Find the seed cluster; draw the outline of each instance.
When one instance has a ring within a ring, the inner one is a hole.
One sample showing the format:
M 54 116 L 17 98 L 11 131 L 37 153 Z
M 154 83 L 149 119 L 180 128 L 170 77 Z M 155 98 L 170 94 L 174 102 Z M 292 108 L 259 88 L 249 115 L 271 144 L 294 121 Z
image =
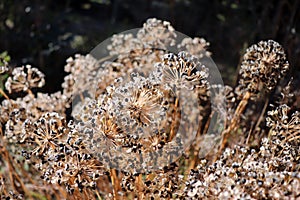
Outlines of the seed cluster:
M 184 143 L 192 140 L 192 136 L 186 133 L 190 124 L 184 126 L 181 134 L 174 133 L 176 124 L 173 124 L 178 118 L 190 114 L 189 118 L 198 119 L 197 112 L 182 111 L 180 116 L 176 114 L 176 108 L 175 101 L 181 93 L 180 88 L 188 88 L 188 92 L 200 90 L 199 88 L 207 87 L 207 83 L 206 79 L 208 75 L 207 69 L 193 56 L 181 51 L 178 55 L 172 54 L 166 54 L 163 60 L 156 65 L 153 72 L 147 77 L 143 77 L 136 73 L 131 73 L 130 81 L 126 83 L 123 78 L 118 79 L 108 87 L 105 93 L 98 96 L 97 101 L 93 100 L 87 100 L 81 105 L 82 109 L 78 111 L 75 117 L 78 122 L 75 128 L 80 133 L 83 138 L 88 137 L 93 142 L 87 146 L 90 151 L 95 153 L 100 157 L 101 161 L 114 168 L 118 167 L 131 172 L 140 171 L 146 171 L 166 163 L 170 162 L 178 157 Z M 182 99 L 181 103 L 190 108 L 188 99 Z M 196 127 L 199 121 L 195 121 Z M 193 98 L 197 99 L 196 94 Z
M 220 159 L 208 166 L 206 160 L 202 160 L 200 165 L 196 169 L 191 171 L 184 190 L 184 195 L 189 199 L 264 199 L 296 199 L 300 197 L 300 180 L 299 163 L 299 149 L 288 145 L 282 147 L 279 145 L 280 141 L 275 139 L 271 140 L 264 138 L 258 150 L 248 147 L 236 146 L 232 149 L 226 149 Z M 280 151 L 284 152 L 282 155 Z
M 280 78 L 284 76 L 289 68 L 289 64 L 286 57 L 283 47 L 278 43 L 272 40 L 262 41 L 249 47 L 244 55 L 243 60 L 240 71 L 240 75 L 238 91 L 244 93 L 242 92 L 248 91 L 255 95 L 256 95 L 264 89 L 268 91 L 272 91 L 277 84 Z
M 297 147 L 298 146 L 300 145 L 300 115 L 299 111 L 295 111 L 293 114 L 289 115 L 290 111 L 291 108 L 285 104 L 279 106 L 274 110 L 272 110 L 268 112 L 268 117 L 266 118 L 267 124 L 271 129 L 270 134 L 274 137 L 278 138 L 281 142 L 281 144 L 289 144 Z
M 5 84 L 5 86 L 9 93 L 16 92 L 25 91 L 23 92 L 30 90 L 31 88 L 40 87 L 44 86 L 45 83 L 44 74 L 37 69 L 38 68 L 33 68 L 29 65 L 24 66 L 20 67 L 14 68 L 12 72 L 12 77 L 9 77 Z

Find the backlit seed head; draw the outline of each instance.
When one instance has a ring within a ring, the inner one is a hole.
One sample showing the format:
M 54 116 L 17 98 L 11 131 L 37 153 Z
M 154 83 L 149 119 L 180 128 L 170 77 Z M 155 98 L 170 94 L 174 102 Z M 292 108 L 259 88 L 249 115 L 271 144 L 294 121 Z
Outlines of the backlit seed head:
M 10 92 L 9 93 L 15 92 L 26 91 L 32 88 L 40 87 L 44 86 L 45 83 L 44 74 L 37 69 L 38 68 L 33 68 L 29 65 L 25 65 L 27 66 L 18 67 L 13 69 L 12 73 L 12 77 L 8 78 L 5 84 L 6 89 Z
M 179 43 L 178 48 L 179 50 L 188 52 L 192 55 L 196 56 L 199 60 L 200 59 L 206 56 L 210 56 L 212 54 L 206 50 L 210 44 L 204 38 L 200 38 L 196 37 L 197 38 L 184 38 L 180 44 Z
M 264 88 L 265 90 L 270 91 L 274 89 L 278 82 L 286 73 L 289 68 L 289 64 L 286 57 L 284 50 L 280 44 L 272 40 L 262 41 L 249 47 L 244 55 L 243 60 L 240 71 L 240 77 L 239 86 L 237 91 L 242 93 L 243 92 L 248 91 L 255 95 Z
M 31 143 L 34 148 L 31 153 L 35 155 L 40 155 L 44 154 L 47 155 L 47 153 L 45 153 L 51 149 L 54 150 L 59 146 L 59 142 L 61 138 L 66 137 L 69 132 L 69 130 L 66 123 L 66 120 L 57 113 L 51 112 L 53 113 L 47 113 L 40 117 L 37 121 L 33 122 L 26 122 L 26 127 L 25 125 L 23 134 L 27 137 L 28 137 Z
M 198 87 L 202 87 L 207 85 L 208 69 L 203 65 L 199 61 L 196 57 L 186 52 L 181 52 L 176 55 L 172 53 L 165 54 L 162 61 L 156 65 L 157 71 L 156 73 L 159 79 L 161 76 L 161 83 L 168 85 L 172 88 L 172 86 L 176 86 L 178 88 L 185 88 L 192 89 Z
M 300 113 L 299 111 L 295 111 L 295 112 L 291 114 L 290 112 L 291 108 L 288 106 L 284 104 L 268 112 L 268 117 L 266 118 L 267 126 L 271 128 L 270 132 L 273 137 L 282 140 L 282 143 L 291 143 L 295 145 L 299 145 L 300 143 L 300 136 L 299 132 L 300 128 Z

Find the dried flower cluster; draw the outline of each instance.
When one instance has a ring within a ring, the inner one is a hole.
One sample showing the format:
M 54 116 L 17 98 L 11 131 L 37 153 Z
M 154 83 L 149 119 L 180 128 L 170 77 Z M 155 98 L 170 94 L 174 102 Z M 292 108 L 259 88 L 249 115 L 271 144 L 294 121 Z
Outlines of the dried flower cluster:
M 289 67 L 288 61 L 286 60 L 286 56 L 284 50 L 281 45 L 276 42 L 272 40 L 262 41 L 249 47 L 244 55 L 243 60 L 240 71 L 241 78 L 239 79 L 240 83 L 238 88 L 242 92 L 248 91 L 255 95 L 263 90 L 263 88 L 271 92 L 277 84 L 281 77 L 285 75 Z
M 285 104 L 279 106 L 274 110 L 268 112 L 268 117 L 266 118 L 267 124 L 271 129 L 270 134 L 274 137 L 278 138 L 281 142 L 281 144 L 290 144 L 299 147 L 300 143 L 300 112 L 296 110 L 293 114 L 289 115 L 290 111 L 290 107 Z
M 193 119 L 196 128 L 199 122 L 197 112 L 182 111 L 179 116 L 176 110 L 178 99 L 182 93 L 181 88 L 188 88 L 189 97 L 194 96 L 194 99 L 198 99 L 197 95 L 191 92 L 203 87 L 207 87 L 207 83 L 206 79 L 208 75 L 207 69 L 193 56 L 181 51 L 178 55 L 172 54 L 166 54 L 161 62 L 157 63 L 154 71 L 147 77 L 143 77 L 136 73 L 131 73 L 131 79 L 128 83 L 121 79 L 117 79 L 116 84 L 109 87 L 106 92 L 98 97 L 98 102 L 94 100 L 88 100 L 82 104 L 82 110 L 74 117 L 79 124 L 75 127 L 82 135 L 82 137 L 89 137 L 92 142 L 88 148 L 102 159 L 113 155 L 113 159 L 102 160 L 103 163 L 114 168 L 118 167 L 127 171 L 144 171 L 153 169 L 165 163 L 169 163 L 176 159 L 180 154 L 183 145 L 193 140 L 193 134 L 189 135 L 189 123 L 182 126 L 178 135 L 175 130 L 176 126 L 175 122 L 184 117 Z M 179 102 L 186 106 L 190 106 L 187 100 L 183 99 Z
M 297 105 L 297 96 L 300 92 L 292 89 L 291 85 L 278 87 L 289 66 L 283 48 L 276 42 L 270 40 L 260 42 L 248 48 L 241 66 L 239 84 L 233 87 L 209 83 L 211 69 L 203 61 L 212 54 L 206 50 L 210 43 L 201 38 L 186 38 L 177 43 L 176 38 L 177 34 L 170 23 L 156 19 L 149 19 L 136 34 L 129 33 L 114 35 L 106 48 L 109 52 L 108 57 L 96 59 L 91 55 L 80 55 L 67 59 L 65 69 L 68 74 L 62 84 L 63 91 L 49 94 L 37 90 L 45 84 L 44 74 L 37 69 L 28 65 L 9 69 L 8 63 L 0 67 L 0 74 L 6 73 L 9 77 L 0 93 L 3 97 L 0 108 L 0 199 L 300 199 L 300 117 Z M 175 47 L 179 51 L 172 53 L 168 52 L 168 47 Z M 216 123 L 214 127 L 210 128 L 210 123 Z M 72 105 L 71 116 L 68 111 Z M 265 95 L 256 95 L 262 91 Z M 288 95 L 294 97 L 287 100 Z M 259 104 L 264 104 L 262 110 Z
M 191 171 L 184 190 L 184 195 L 189 199 L 296 199 L 300 197 L 300 183 L 299 160 L 299 149 L 288 145 L 283 148 L 278 145 L 281 141 L 277 140 L 271 140 L 264 138 L 259 149 L 257 150 L 253 148 L 237 146 L 231 149 L 226 149 L 220 158 L 212 164 L 208 165 L 206 160 L 202 160 L 196 169 Z M 281 150 L 284 154 L 278 154 Z
M 9 77 L 5 84 L 6 89 L 11 93 L 12 91 L 16 92 L 25 91 L 23 92 L 30 90 L 31 88 L 40 87 L 44 86 L 45 83 L 44 74 L 37 69 L 38 68 L 33 68 L 29 65 L 24 66 L 20 67 L 14 68 L 12 72 L 12 77 Z

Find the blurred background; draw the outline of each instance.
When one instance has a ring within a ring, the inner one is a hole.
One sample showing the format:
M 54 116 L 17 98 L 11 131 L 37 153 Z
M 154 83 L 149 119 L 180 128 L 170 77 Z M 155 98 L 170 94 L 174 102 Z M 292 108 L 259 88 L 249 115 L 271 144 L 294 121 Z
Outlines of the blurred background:
M 300 77 L 299 69 L 300 59 L 300 39 L 299 35 L 300 27 L 300 0 L 279 0 L 262 1 L 250 0 L 246 1 L 238 0 L 115 0 L 62 0 L 58 1 L 48 0 L 0 0 L 0 53 L 6 51 L 11 58 L 11 65 L 16 66 L 28 63 L 40 68 L 46 75 L 46 84 L 45 91 L 52 92 L 58 91 L 65 75 L 63 69 L 66 59 L 76 53 L 87 54 L 98 44 L 113 34 L 133 28 L 141 27 L 147 18 L 154 17 L 164 20 L 170 21 L 176 30 L 192 37 L 196 36 L 204 38 L 211 43 L 209 50 L 213 53 L 212 57 L 220 69 L 225 83 L 234 85 L 236 76 L 241 58 L 247 47 L 261 40 L 272 39 L 283 45 L 287 53 L 292 69 L 290 73 L 295 77 Z

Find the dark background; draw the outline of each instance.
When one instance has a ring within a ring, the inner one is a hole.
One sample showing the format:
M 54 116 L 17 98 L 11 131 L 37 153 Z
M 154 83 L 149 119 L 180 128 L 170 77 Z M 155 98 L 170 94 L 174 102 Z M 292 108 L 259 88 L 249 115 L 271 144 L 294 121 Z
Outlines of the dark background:
M 286 51 L 292 68 L 290 72 L 295 78 L 299 80 L 300 48 L 299 32 L 300 24 L 300 4 L 298 0 L 277 0 L 263 1 L 251 0 L 247 1 L 237 0 L 144 0 L 31 0 L 24 1 L 13 0 L 0 0 L 0 52 L 7 51 L 11 58 L 11 65 L 15 66 L 27 63 L 40 68 L 46 75 L 46 83 L 45 91 L 52 92 L 59 90 L 65 74 L 63 68 L 66 58 L 76 53 L 87 54 L 98 44 L 113 34 L 133 28 L 141 27 L 147 18 L 154 17 L 165 20 L 170 21 L 176 30 L 192 37 L 198 36 L 203 37 L 211 44 L 209 49 L 213 54 L 213 58 L 221 71 L 225 83 L 234 85 L 236 81 L 237 66 L 239 65 L 241 57 L 247 47 L 261 40 L 268 39 L 273 39 L 283 45 Z

